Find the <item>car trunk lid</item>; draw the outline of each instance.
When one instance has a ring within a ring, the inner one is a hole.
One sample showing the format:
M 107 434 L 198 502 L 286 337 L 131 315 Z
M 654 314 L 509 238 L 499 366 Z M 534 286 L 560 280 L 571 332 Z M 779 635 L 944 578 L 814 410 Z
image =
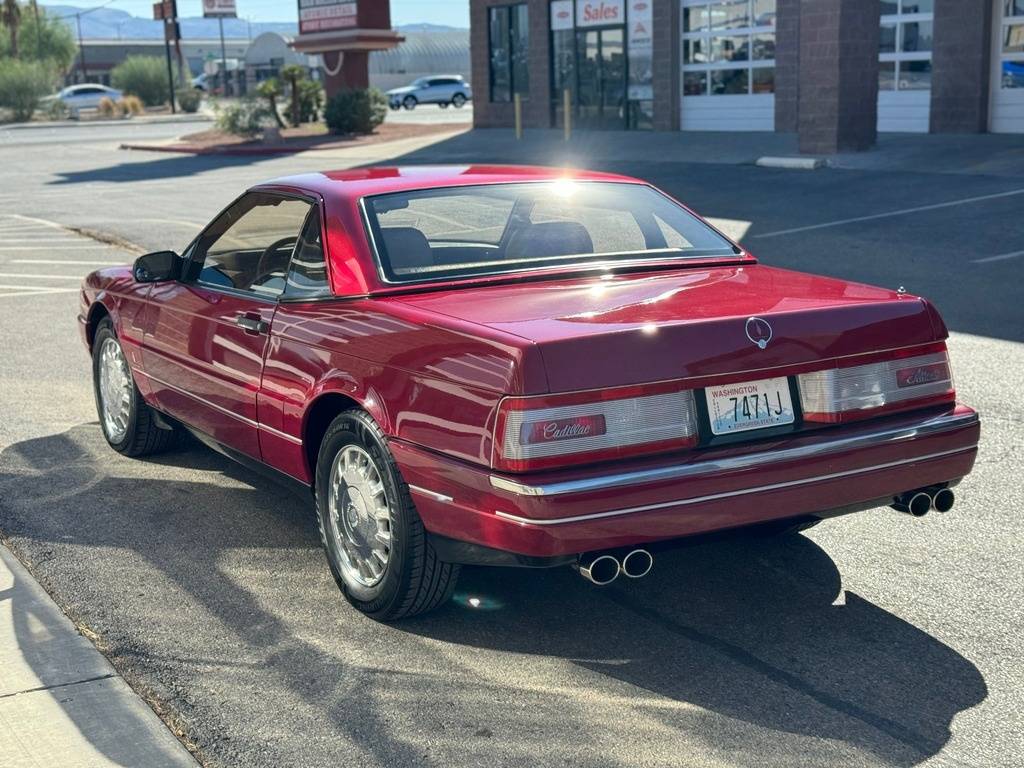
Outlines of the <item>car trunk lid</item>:
M 879 350 L 924 344 L 944 338 L 945 332 L 927 303 L 917 297 L 867 285 L 753 264 L 740 266 L 701 267 L 656 273 L 636 273 L 478 287 L 406 296 L 403 301 L 428 311 L 485 326 L 529 340 L 541 349 L 551 392 L 564 392 L 683 378 L 729 376 L 749 372 L 754 379 L 768 369 L 796 367 Z M 753 316 L 766 322 L 748 323 Z

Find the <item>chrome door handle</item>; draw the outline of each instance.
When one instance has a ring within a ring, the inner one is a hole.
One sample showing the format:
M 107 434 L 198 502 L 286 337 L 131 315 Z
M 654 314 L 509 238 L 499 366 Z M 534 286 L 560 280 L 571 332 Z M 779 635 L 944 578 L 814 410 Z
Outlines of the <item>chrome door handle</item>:
M 238 315 L 235 320 L 236 324 L 251 333 L 265 335 L 269 330 L 269 324 L 263 320 L 245 315 Z

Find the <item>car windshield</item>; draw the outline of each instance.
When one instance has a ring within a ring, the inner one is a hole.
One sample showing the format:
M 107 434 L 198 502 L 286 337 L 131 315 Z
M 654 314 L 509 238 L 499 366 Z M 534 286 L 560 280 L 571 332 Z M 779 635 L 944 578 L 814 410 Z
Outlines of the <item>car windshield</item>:
M 651 187 L 632 183 L 558 181 L 456 187 L 388 194 L 366 198 L 365 207 L 379 262 L 386 279 L 392 282 L 412 282 L 617 261 L 735 256 L 738 251 L 732 244 L 693 215 Z

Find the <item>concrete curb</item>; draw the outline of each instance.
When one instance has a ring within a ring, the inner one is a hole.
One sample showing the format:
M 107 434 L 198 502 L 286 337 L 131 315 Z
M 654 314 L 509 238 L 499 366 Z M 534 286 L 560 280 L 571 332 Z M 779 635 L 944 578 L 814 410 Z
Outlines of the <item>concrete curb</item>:
M 787 157 L 765 156 L 757 159 L 755 164 L 759 167 L 799 170 L 815 170 L 826 165 L 823 158 L 805 157 Z
M 137 116 L 130 118 L 125 118 L 104 120 L 15 123 L 4 125 L 0 124 L 0 129 L 7 130 L 31 130 L 59 128 L 106 127 L 123 124 L 148 125 L 177 124 L 204 123 L 213 122 L 213 117 L 197 114 L 189 116 L 183 115 L 175 116 L 143 117 Z
M 134 692 L 85 636 L 80 633 L 44 590 L 1 542 L 0 545 L 0 663 L 0 751 L 5 765 L 89 766 L 99 768 L 127 765 L 198 768 L 194 757 L 172 734 L 153 710 Z
M 347 148 L 338 146 L 324 147 L 302 147 L 304 148 L 273 146 L 232 147 L 201 147 L 185 145 L 126 144 L 121 144 L 118 149 L 196 155 L 261 156 L 293 154 L 308 151 L 321 151 L 342 149 Z

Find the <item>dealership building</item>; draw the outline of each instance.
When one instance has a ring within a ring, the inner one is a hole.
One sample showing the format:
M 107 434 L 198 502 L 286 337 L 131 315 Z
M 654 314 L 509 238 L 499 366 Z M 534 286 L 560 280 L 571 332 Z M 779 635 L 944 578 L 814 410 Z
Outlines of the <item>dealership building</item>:
M 871 147 L 878 131 L 933 133 L 1024 132 L 1024 0 L 592 0 L 470 0 L 474 117 L 477 127 L 512 127 L 518 100 L 524 127 L 563 127 L 567 107 L 573 128 L 605 130 L 701 131 L 706 130 L 798 132 L 801 151 L 819 153 Z

